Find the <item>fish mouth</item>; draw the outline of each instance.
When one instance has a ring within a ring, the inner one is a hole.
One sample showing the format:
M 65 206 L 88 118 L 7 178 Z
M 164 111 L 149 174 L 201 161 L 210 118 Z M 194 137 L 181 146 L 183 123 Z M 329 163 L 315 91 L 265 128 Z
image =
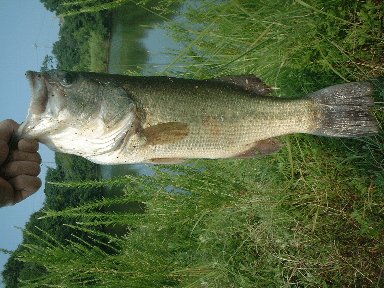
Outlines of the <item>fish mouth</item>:
M 45 78 L 43 74 L 38 72 L 30 71 L 26 71 L 25 75 L 28 80 L 30 84 L 32 95 L 27 117 L 25 123 L 24 121 L 17 131 L 20 136 L 28 136 L 29 132 L 33 129 L 35 125 L 33 120 L 41 116 L 46 110 L 48 99 L 48 90 Z
M 40 73 L 32 71 L 27 71 L 26 76 L 30 83 L 32 94 L 31 104 L 29 109 L 29 113 L 35 114 L 39 114 L 43 113 L 46 109 L 47 102 L 48 98 L 48 95 L 47 86 L 45 82 L 44 76 Z

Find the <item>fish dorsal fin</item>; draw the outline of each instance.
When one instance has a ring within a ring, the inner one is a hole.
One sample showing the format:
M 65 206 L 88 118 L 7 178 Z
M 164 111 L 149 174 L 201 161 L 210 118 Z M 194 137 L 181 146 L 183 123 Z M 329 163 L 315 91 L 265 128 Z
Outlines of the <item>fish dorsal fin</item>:
M 266 96 L 273 90 L 259 78 L 253 75 L 239 75 L 237 76 L 225 76 L 217 78 L 216 80 L 222 82 L 229 83 L 236 86 L 240 87 L 247 91 L 248 91 L 260 96 Z
M 168 122 L 166 123 L 161 123 L 146 128 L 142 130 L 142 134 L 146 140 L 146 145 L 154 145 L 171 144 L 179 141 L 185 138 L 189 133 L 189 128 L 188 124 L 179 122 Z
M 251 157 L 267 155 L 274 153 L 281 149 L 283 145 L 281 143 L 278 139 L 274 138 L 268 138 L 268 139 L 256 141 L 252 146 L 252 147 L 245 151 L 233 157 L 234 158 L 251 158 Z

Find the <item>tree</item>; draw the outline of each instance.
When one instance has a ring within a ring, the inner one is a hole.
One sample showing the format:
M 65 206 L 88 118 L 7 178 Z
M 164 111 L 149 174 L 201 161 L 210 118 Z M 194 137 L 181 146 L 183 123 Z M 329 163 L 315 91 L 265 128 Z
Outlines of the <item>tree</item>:
M 42 72 L 50 70 L 55 68 L 54 57 L 49 55 L 46 55 L 43 61 L 41 69 Z
M 20 274 L 24 267 L 24 263 L 18 260 L 17 257 L 20 246 L 19 247 L 10 257 L 4 267 L 2 274 L 4 281 L 5 287 L 10 288 L 15 288 L 19 287 L 19 280 Z
M 56 14 L 59 14 L 58 11 L 59 6 L 62 1 L 58 0 L 40 0 L 40 1 L 44 6 L 46 9 L 52 12 L 56 12 Z

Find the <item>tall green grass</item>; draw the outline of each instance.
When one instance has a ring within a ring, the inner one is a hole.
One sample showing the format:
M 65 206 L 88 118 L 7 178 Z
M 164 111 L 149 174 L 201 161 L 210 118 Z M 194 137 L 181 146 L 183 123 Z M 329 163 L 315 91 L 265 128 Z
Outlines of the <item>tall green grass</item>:
M 357 140 L 337 139 L 300 135 L 281 137 L 285 147 L 276 154 L 258 159 L 236 160 L 195 161 L 186 166 L 158 166 L 155 177 L 129 176 L 111 180 L 60 184 L 84 190 L 93 187 L 120 185 L 124 191 L 124 196 L 90 203 L 61 211 L 46 211 L 44 217 L 77 220 L 74 228 L 88 233 L 93 241 L 80 239 L 63 244 L 41 231 L 35 231 L 32 236 L 39 240 L 19 256 L 21 260 L 44 267 L 46 272 L 37 278 L 23 278 L 26 287 L 58 286 L 63 287 L 352 287 L 382 287 L 384 283 L 384 136 L 382 132 L 377 136 Z M 275 94 L 288 96 L 302 94 L 339 82 L 366 79 L 383 75 L 383 4 L 378 1 L 327 1 L 326 5 L 319 1 L 297 1 L 230 1 L 214 4 L 203 2 L 199 7 L 189 7 L 186 23 L 170 22 L 170 30 L 177 39 L 185 43 L 185 48 L 165 70 L 164 74 L 172 74 L 173 67 L 184 64 L 186 72 L 185 76 L 205 78 L 228 74 L 255 73 L 277 89 Z M 376 115 L 382 126 L 384 96 L 383 81 L 377 81 Z M 140 209 L 121 211 L 117 206 L 144 202 Z M 123 235 L 110 234 L 108 227 L 125 227 L 130 231 Z
M 285 1 L 226 1 L 220 5 L 211 5 L 209 1 L 203 2 L 203 6 L 187 11 L 188 24 L 178 23 L 170 24 L 174 36 L 185 44 L 185 48 L 164 71 L 172 71 L 173 64 L 185 64 L 187 73 L 194 77 L 216 76 L 218 74 L 238 74 L 251 73 L 262 76 L 266 82 L 279 87 L 287 87 L 286 77 L 299 71 L 305 71 L 319 74 L 330 73 L 337 76 L 340 81 L 352 80 L 372 77 L 383 73 L 382 58 L 384 46 L 383 41 L 383 5 L 372 2 L 331 0 L 324 4 L 320 1 L 283 0 Z
M 137 177 L 129 176 L 113 180 L 76 183 L 64 183 L 60 185 L 84 189 L 106 185 L 123 185 L 125 195 L 119 198 L 108 199 L 61 211 L 46 211 L 45 217 L 57 217 L 67 219 L 76 219 L 77 225 L 72 227 L 88 233 L 93 237 L 104 236 L 108 238 L 109 253 L 104 252 L 99 246 L 81 240 L 61 245 L 43 233 L 35 236 L 42 240 L 22 256 L 23 261 L 32 261 L 46 268 L 49 273 L 47 278 L 27 282 L 28 287 L 59 284 L 65 287 L 81 287 L 87 283 L 95 287 L 115 287 L 120 284 L 129 287 L 237 287 L 325 286 L 342 287 L 354 285 L 361 287 L 381 283 L 380 275 L 383 264 L 381 235 L 384 225 L 382 219 L 384 180 L 379 178 L 381 166 L 367 172 L 359 148 L 343 147 L 334 142 L 323 143 L 322 139 L 297 136 L 285 138 L 286 146 L 282 151 L 268 158 L 236 161 L 200 161 L 190 166 L 166 166 L 158 169 L 155 177 Z M 117 207 L 133 201 L 139 201 L 145 204 L 145 211 L 103 212 L 107 207 Z M 128 226 L 130 231 L 123 237 L 105 234 L 102 230 L 109 225 Z M 378 159 L 383 147 L 375 151 L 368 145 L 362 150 L 371 153 Z

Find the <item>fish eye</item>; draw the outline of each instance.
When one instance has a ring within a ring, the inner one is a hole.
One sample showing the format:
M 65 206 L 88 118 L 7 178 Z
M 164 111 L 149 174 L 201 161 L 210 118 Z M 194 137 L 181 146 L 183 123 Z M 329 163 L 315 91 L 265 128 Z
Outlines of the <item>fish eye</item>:
M 61 84 L 66 87 L 70 86 L 73 82 L 74 80 L 74 76 L 70 73 L 65 73 L 62 77 L 60 81 Z

